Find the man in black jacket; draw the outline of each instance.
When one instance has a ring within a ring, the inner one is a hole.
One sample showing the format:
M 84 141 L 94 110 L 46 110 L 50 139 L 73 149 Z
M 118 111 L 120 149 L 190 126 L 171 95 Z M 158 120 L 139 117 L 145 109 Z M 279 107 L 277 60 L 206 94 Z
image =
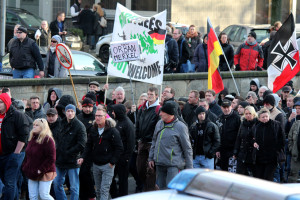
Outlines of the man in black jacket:
M 221 107 L 223 114 L 218 117 L 217 124 L 218 125 L 221 139 L 220 147 L 216 153 L 217 158 L 220 159 L 220 166 L 222 170 L 227 171 L 228 171 L 229 158 L 233 156 L 233 152 L 235 143 L 239 129 L 241 121 L 240 122 L 240 117 L 237 113 L 233 111 L 231 105 L 231 101 L 224 99 L 221 105 Z
M 217 116 L 221 115 L 222 114 L 222 110 L 218 104 L 217 103 L 215 99 L 216 98 L 216 94 L 214 90 L 207 90 L 205 93 L 205 98 L 209 104 L 209 108 L 211 112 L 212 112 Z
M 91 157 L 93 164 L 93 172 L 95 183 L 96 189 L 97 199 L 108 199 L 109 195 L 109 189 L 113 177 L 115 165 L 118 161 L 123 150 L 122 142 L 119 131 L 115 127 L 116 124 L 114 120 L 110 118 L 106 118 L 107 112 L 102 109 L 97 109 L 95 116 L 95 122 L 94 126 L 90 130 L 88 140 L 83 154 L 81 158 L 76 161 L 80 166 L 88 156 L 92 156 Z
M 58 12 L 56 20 L 55 20 L 50 23 L 50 27 L 49 27 L 51 31 L 51 34 L 52 36 L 57 35 L 61 36 L 62 40 L 64 35 L 65 36 L 67 34 L 66 27 L 64 23 L 65 19 L 65 13 L 63 12 Z
M 182 36 L 182 31 L 179 29 L 175 29 L 173 33 L 173 38 L 177 41 L 179 54 L 179 61 L 178 66 L 176 70 L 176 71 L 178 74 L 181 70 L 181 66 L 182 64 L 186 64 L 190 57 L 190 50 L 187 41 L 185 40 L 183 34 Z
M 212 122 L 216 124 L 217 118 L 218 118 L 215 114 L 210 111 L 208 102 L 204 99 L 200 99 L 198 105 L 203 107 L 206 111 L 206 115 L 208 119 Z
M 130 119 L 127 117 L 126 113 L 126 109 L 124 105 L 122 104 L 117 104 L 113 106 L 113 113 L 112 113 L 117 121 L 116 128 L 119 132 L 121 137 L 124 149 L 123 153 L 121 155 L 119 160 L 116 164 L 115 171 L 111 187 L 111 194 L 112 198 L 128 195 L 128 185 L 129 165 L 129 161 L 131 157 L 132 153 L 134 149 L 135 141 L 134 130 L 134 126 Z M 116 175 L 118 175 L 119 179 L 119 190 L 117 190 L 117 185 L 115 179 Z
M 189 128 L 197 119 L 197 115 L 196 117 L 195 111 L 198 106 L 199 96 L 199 92 L 195 90 L 192 90 L 189 95 L 189 97 L 188 101 L 185 105 L 182 111 L 182 115 Z
M 220 137 L 218 127 L 208 119 L 207 112 L 205 108 L 200 106 L 195 111 L 198 121 L 198 122 L 193 123 L 193 124 L 190 129 L 190 133 L 192 137 L 193 141 L 193 159 L 194 157 L 193 163 L 193 167 L 196 168 L 203 168 L 214 169 L 214 156 L 220 144 Z
M 80 156 L 80 152 L 84 149 L 87 137 L 85 128 L 83 124 L 75 117 L 76 113 L 76 107 L 72 104 L 68 104 L 65 108 L 66 117 L 62 120 L 61 125 L 61 130 L 57 138 L 56 147 L 56 168 L 57 176 L 54 180 L 54 187 L 56 199 L 67 199 L 63 186 L 65 180 L 65 176 L 68 172 L 70 183 L 71 199 L 79 199 L 79 165 L 77 164 L 77 160 Z
M 57 110 L 54 108 L 49 108 L 47 111 L 46 115 L 47 117 L 47 121 L 53 136 L 53 137 L 55 141 L 56 144 L 57 142 L 57 138 L 60 132 L 60 125 L 61 125 L 60 123 L 61 121 L 58 116 Z

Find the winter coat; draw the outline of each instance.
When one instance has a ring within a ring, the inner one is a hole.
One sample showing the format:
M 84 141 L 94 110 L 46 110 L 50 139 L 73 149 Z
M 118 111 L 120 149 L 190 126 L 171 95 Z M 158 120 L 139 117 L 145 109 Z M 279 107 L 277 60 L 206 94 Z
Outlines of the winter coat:
M 257 124 L 257 120 L 255 117 L 255 119 L 251 121 L 247 121 L 245 118 L 241 123 L 241 124 L 236 140 L 233 154 L 237 157 L 237 159 L 244 163 L 246 162 L 247 163 L 251 164 L 253 163 L 252 156 L 253 145 L 252 144 L 253 136 L 252 131 L 252 127 Z
M 255 92 L 257 97 L 259 97 L 258 91 L 259 91 L 260 86 L 260 82 L 258 78 L 253 78 L 255 79 L 251 79 L 250 83 L 253 81 L 257 87 L 257 89 L 258 90 L 254 91 Z M 253 91 L 251 89 L 251 84 L 249 90 L 249 91 Z
M 56 93 L 57 97 L 56 101 L 60 99 L 62 95 L 62 90 L 58 88 L 50 88 L 48 91 L 47 101 L 45 102 L 43 106 L 45 113 L 47 113 L 47 110 L 50 108 L 54 108 L 55 104 L 53 106 L 52 102 L 50 98 L 51 97 L 51 93 L 54 91 Z
M 68 77 L 68 70 L 64 67 L 61 65 L 56 56 L 55 55 L 54 68 L 54 76 L 52 77 L 51 75 L 51 78 L 65 78 Z M 45 73 L 45 77 L 49 77 L 48 71 L 49 65 L 50 54 L 52 54 L 51 50 L 49 48 L 46 59 Z
M 191 144 L 189 138 L 188 129 L 186 125 L 175 118 L 170 124 L 166 124 L 161 120 L 156 124 L 155 129 L 152 140 L 152 144 L 150 149 L 148 161 L 154 161 L 156 165 L 161 166 L 172 167 L 176 167 L 180 169 L 185 169 L 193 168 L 193 156 Z
M 158 100 L 150 106 L 148 106 L 148 101 L 146 101 L 143 105 L 138 111 L 137 119 L 136 124 L 136 136 L 137 140 L 140 140 L 145 143 L 153 141 L 152 140 L 153 135 L 155 128 L 155 126 L 159 120 L 159 114 L 158 114 L 160 106 Z
M 232 111 L 229 115 L 225 115 L 223 114 L 219 116 L 217 122 L 216 122 L 219 128 L 220 135 L 221 139 L 221 144 L 219 150 L 220 151 L 230 152 L 234 150 L 234 147 L 238 133 L 240 125 L 241 124 L 240 117 L 236 112 Z
M 188 61 L 190 57 L 190 52 L 189 47 L 187 42 L 184 38 L 182 35 L 177 42 L 178 46 L 179 54 L 179 62 L 178 66 L 180 67 L 182 63 L 183 64 L 187 63 L 187 59 Z M 182 47 L 181 49 L 181 45 L 182 43 Z
M 64 118 L 61 122 L 61 128 L 60 132 L 57 137 L 56 149 L 56 153 L 57 157 L 56 164 L 57 167 L 65 169 L 78 168 L 79 166 L 77 163 L 77 159 L 81 158 L 80 157 L 80 153 L 84 148 L 87 140 L 87 136 L 85 128 L 83 124 L 75 117 L 69 122 L 71 123 L 68 123 L 67 118 Z
M 291 129 L 290 130 L 288 136 L 288 146 L 290 153 L 291 151 L 292 159 L 297 162 L 298 160 L 299 162 L 299 156 L 298 141 L 299 134 L 300 128 L 300 120 L 296 120 L 293 124 Z
M 210 102 L 209 107 L 210 111 L 216 115 L 217 116 L 221 115 L 222 113 L 221 107 L 216 103 L 216 101 L 215 101 L 211 103 Z
M 32 180 L 39 180 L 45 174 L 49 172 L 56 172 L 55 162 L 56 158 L 56 153 L 55 144 L 53 139 L 46 136 L 43 141 L 41 145 L 36 142 L 38 135 L 34 135 L 30 141 L 29 140 L 28 145 L 25 152 L 26 154 L 25 158 L 22 165 L 22 170 L 26 177 Z M 38 169 L 40 172 L 42 173 L 38 173 Z
M 226 44 L 221 44 L 222 48 L 228 62 L 230 69 L 233 65 L 234 59 L 234 51 L 232 45 L 225 43 Z M 219 67 L 220 71 L 229 71 L 228 66 L 225 59 L 224 55 L 220 55 Z
M 101 16 L 96 12 L 92 13 L 94 14 L 94 24 L 93 28 L 94 32 L 94 35 L 103 35 L 103 28 L 101 27 L 99 22 L 101 21 Z
M 284 148 L 285 139 L 283 130 L 279 122 L 270 119 L 267 123 L 258 122 L 252 129 L 254 141 L 255 142 L 259 145 L 259 150 L 255 150 L 255 154 L 256 160 L 253 160 L 260 163 L 277 163 L 277 152 Z
M 267 70 L 268 68 L 267 61 L 268 63 L 268 53 L 271 42 L 272 41 L 269 41 L 265 43 L 262 47 L 264 59 L 263 64 L 263 69 Z
M 182 114 L 183 118 L 187 124 L 189 128 L 197 119 L 197 117 L 195 111 L 198 106 L 197 104 L 195 105 L 193 105 L 187 102 L 184 106 L 183 111 L 182 109 Z
M 166 34 L 166 38 L 165 43 L 167 43 L 168 49 L 168 53 L 169 59 L 170 61 L 175 63 L 178 64 L 179 60 L 179 47 L 177 43 L 172 37 L 173 36 L 167 35 Z
M 202 43 L 200 44 L 199 44 L 195 50 L 193 57 L 193 63 L 195 64 L 195 68 L 197 72 L 207 72 L 208 70 L 208 61 L 207 48 L 207 44 Z
M 216 115 L 209 110 L 207 110 L 207 117 L 209 120 L 215 124 L 216 124 L 216 122 L 218 118 Z
M 53 124 L 48 123 L 51 131 L 52 133 L 52 135 L 54 139 L 56 144 L 57 144 L 59 135 L 60 134 L 61 126 L 61 119 L 59 118 L 55 121 L 57 122 L 51 123 Z
M 196 49 L 198 45 L 202 43 L 200 37 L 198 33 L 198 36 L 192 37 L 193 38 L 188 38 L 186 34 L 185 39 L 191 46 L 190 48 L 189 46 L 190 52 L 190 57 L 192 58 L 194 55 L 195 49 Z
M 59 35 L 60 29 L 59 31 L 58 23 L 57 19 L 51 22 L 49 28 L 50 28 L 51 34 L 52 36 L 57 35 Z M 67 29 L 64 23 L 64 21 L 62 21 L 63 26 L 62 30 L 65 31 Z
M 74 98 L 72 97 L 74 96 L 68 95 L 62 95 L 56 107 L 56 109 L 58 113 L 58 114 L 61 118 L 61 119 L 65 118 L 65 114 L 62 112 L 64 111 L 66 106 L 69 104 L 71 104 L 75 106 L 76 107 L 77 105 Z M 81 112 L 77 107 L 76 110 L 76 115 L 79 115 Z
M 280 111 L 275 107 L 274 108 L 270 110 L 270 119 L 277 121 L 280 123 L 282 128 L 284 129 L 286 122 L 285 114 Z
M 96 164 L 97 165 L 104 165 L 108 163 L 112 164 L 116 164 L 120 157 L 123 151 L 123 146 L 120 134 L 113 124 L 106 120 L 105 124 L 104 131 L 100 136 L 98 132 L 98 128 L 96 124 L 90 129 L 88 140 L 86 144 L 82 158 L 86 159 L 90 155 L 92 159 L 92 162 Z
M 90 9 L 83 9 L 78 16 L 78 23 L 80 24 L 80 28 L 82 29 L 84 34 L 90 34 L 88 35 L 94 34 L 94 25 L 95 17 L 93 13 Z
M 116 122 L 117 120 L 116 129 L 119 131 L 121 138 L 123 146 L 123 152 L 121 155 L 120 159 L 129 161 L 129 160 L 134 149 L 135 141 L 135 132 L 134 126 L 130 119 L 127 117 L 126 113 L 126 109 L 124 105 L 118 104 L 113 106 Z
M 219 130 L 217 126 L 208 119 L 208 116 L 206 116 L 206 120 L 204 122 L 203 126 L 205 127 L 203 135 L 203 149 L 205 157 L 211 159 L 212 157 L 213 159 L 216 152 L 220 145 L 220 139 Z M 198 122 L 194 122 L 196 123 L 193 123 L 189 130 L 192 137 L 193 143 L 193 156 L 195 159 L 196 154 L 196 150 L 200 144 L 199 143 L 198 128 L 200 124 Z
M 89 114 L 87 114 L 83 112 L 81 113 L 77 116 L 78 120 L 82 122 L 84 125 L 86 129 L 87 134 L 92 127 L 95 119 L 95 114 L 93 112 Z
M 41 104 L 40 104 L 38 109 L 31 112 L 33 112 L 33 122 L 35 119 L 42 118 L 46 119 L 46 114 Z
M 257 70 L 257 67 L 261 67 L 260 68 L 263 66 L 263 61 L 264 59 L 262 49 L 257 43 L 257 41 L 254 45 L 250 45 L 246 42 L 239 46 L 235 54 L 234 59 L 234 64 L 237 65 L 239 64 L 240 68 L 240 71 L 246 71 L 253 70 Z

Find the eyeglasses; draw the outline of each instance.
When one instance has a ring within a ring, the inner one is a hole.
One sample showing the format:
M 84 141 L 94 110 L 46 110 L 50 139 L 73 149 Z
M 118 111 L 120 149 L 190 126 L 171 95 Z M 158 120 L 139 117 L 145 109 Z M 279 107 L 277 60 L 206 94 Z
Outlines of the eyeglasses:
M 95 117 L 104 117 L 106 115 L 95 115 Z
M 57 41 L 51 40 L 52 43 L 57 43 Z
M 24 32 L 19 31 L 15 33 L 19 34 L 22 34 Z

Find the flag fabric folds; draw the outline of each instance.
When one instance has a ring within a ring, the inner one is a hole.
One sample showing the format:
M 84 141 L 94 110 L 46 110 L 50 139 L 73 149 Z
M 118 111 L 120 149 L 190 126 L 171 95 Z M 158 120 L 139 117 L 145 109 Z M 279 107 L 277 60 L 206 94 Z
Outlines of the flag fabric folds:
M 219 42 L 212 25 L 211 24 L 209 18 L 207 20 L 207 30 L 208 40 L 207 44 L 208 62 L 208 89 L 212 89 L 217 93 L 221 92 L 224 88 L 223 82 L 221 77 L 219 67 L 219 56 L 223 54 L 222 48 Z
M 160 29 L 156 29 L 152 31 L 149 31 L 148 33 L 153 40 L 154 44 L 164 44 L 165 40 L 166 32 L 166 30 Z
M 268 55 L 268 86 L 270 90 L 274 93 L 278 91 L 299 72 L 300 68 L 299 59 L 299 50 L 296 39 L 295 24 L 293 14 L 292 16 L 292 12 L 287 19 L 280 28 L 275 35 L 270 45 Z

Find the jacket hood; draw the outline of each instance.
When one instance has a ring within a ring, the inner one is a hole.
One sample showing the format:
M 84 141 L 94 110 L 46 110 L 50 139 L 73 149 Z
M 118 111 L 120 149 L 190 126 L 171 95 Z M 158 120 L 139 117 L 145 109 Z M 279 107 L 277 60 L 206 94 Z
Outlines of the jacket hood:
M 53 90 L 56 94 L 57 96 L 57 97 L 56 101 L 62 97 L 62 90 L 58 88 L 51 88 L 48 90 L 48 94 L 47 101 L 51 106 L 52 104 L 52 103 L 50 99 L 50 97 Z
M 10 96 L 6 93 L 2 93 L 0 96 L 0 98 L 4 103 L 6 105 L 6 109 L 5 114 L 7 112 L 11 105 L 11 100 Z
M 255 79 L 252 79 L 250 83 L 253 82 L 255 83 L 258 88 L 260 88 L 260 83 L 258 78 L 253 78 Z
M 144 105 L 147 109 L 151 107 L 155 107 L 159 105 L 159 101 L 158 98 L 155 102 L 154 104 L 153 102 L 153 104 L 149 106 L 149 104 L 147 100 L 144 104 Z
M 114 104 L 116 105 L 112 105 L 114 106 L 112 107 L 115 114 L 115 119 L 117 120 L 124 119 L 126 116 L 126 109 L 124 105 L 122 104 Z
M 75 106 L 76 108 L 76 104 L 74 98 L 70 95 L 63 95 L 59 100 L 58 104 L 57 104 L 56 108 L 58 112 L 58 115 L 62 118 L 66 117 L 65 116 L 65 114 L 63 112 L 65 108 L 68 104 L 71 104 Z M 80 112 L 78 113 L 76 109 L 76 115 L 80 113 Z

